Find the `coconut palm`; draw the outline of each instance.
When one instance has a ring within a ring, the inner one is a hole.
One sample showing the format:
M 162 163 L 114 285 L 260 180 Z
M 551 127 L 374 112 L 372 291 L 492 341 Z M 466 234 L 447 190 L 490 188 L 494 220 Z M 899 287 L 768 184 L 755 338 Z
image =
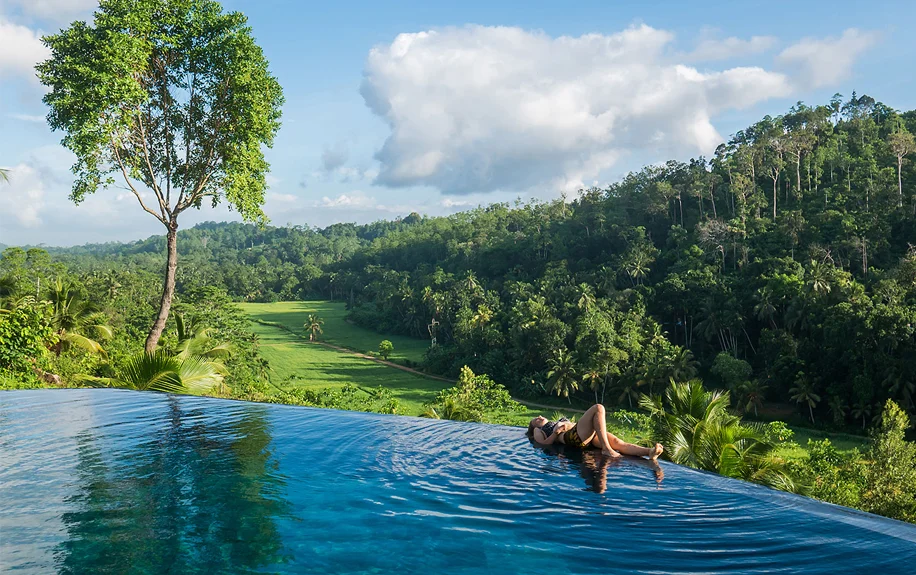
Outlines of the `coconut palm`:
M 73 285 L 58 278 L 56 282 L 51 286 L 50 299 L 53 305 L 51 324 L 58 336 L 58 342 L 52 350 L 58 355 L 68 347 L 75 346 L 88 352 L 105 355 L 105 351 L 97 340 L 111 339 L 114 330 L 108 325 L 108 317 L 92 302 L 86 300 L 79 291 L 73 289 Z
M 861 419 L 863 431 L 866 427 L 866 422 L 867 418 L 872 412 L 872 407 L 870 403 L 867 399 L 860 397 L 853 406 L 851 413 L 854 419 Z
M 175 317 L 178 336 L 178 344 L 176 348 L 176 356 L 180 358 L 195 356 L 209 359 L 229 357 L 232 348 L 229 343 L 219 341 L 211 335 L 214 331 L 202 325 L 196 325 L 192 322 L 186 322 L 184 318 L 180 313 L 176 313 Z
M 598 404 L 598 389 L 602 387 L 604 382 L 604 377 L 599 368 L 593 365 L 582 375 L 582 383 L 589 386 L 589 387 L 595 394 L 595 400 Z
M 697 363 L 692 353 L 689 349 L 681 347 L 676 347 L 671 353 L 666 355 L 665 360 L 665 365 L 667 374 L 670 381 L 685 381 L 691 379 L 697 375 Z
M 737 390 L 740 398 L 738 404 L 741 411 L 747 413 L 752 407 L 757 418 L 758 414 L 758 409 L 763 406 L 766 390 L 769 388 L 758 380 L 754 379 L 742 383 L 737 386 Z
M 554 357 L 547 362 L 550 369 L 547 374 L 548 381 L 552 382 L 551 391 L 555 393 L 559 396 L 566 397 L 571 404 L 570 394 L 578 390 L 579 385 L 577 380 L 578 370 L 574 354 L 565 349 L 561 349 L 556 352 Z
M 226 371 L 225 367 L 219 362 L 200 357 L 191 356 L 182 358 L 171 356 L 161 349 L 153 353 L 143 352 L 130 358 L 114 377 L 107 378 L 88 376 L 81 377 L 78 381 L 91 385 L 122 388 L 144 391 L 154 391 L 172 393 L 199 393 L 208 391 L 222 384 Z
M 756 298 L 757 302 L 754 306 L 753 310 L 759 320 L 768 320 L 774 329 L 777 327 L 774 318 L 777 310 L 774 301 L 774 295 L 772 291 L 768 286 L 764 286 L 757 291 Z
M 317 337 L 319 334 L 323 334 L 322 325 L 324 324 L 324 320 L 313 314 L 309 314 L 307 322 L 302 325 L 309 333 L 309 341 L 317 341 Z
M 8 169 L 0 168 L 0 181 L 4 182 L 8 182 L 9 180 L 8 173 L 9 173 Z
M 433 419 L 444 419 L 458 421 L 479 421 L 481 418 L 481 414 L 465 405 L 456 397 L 447 397 L 442 403 L 437 405 L 433 404 L 427 405 L 425 410 L 420 416 Z
M 760 426 L 742 424 L 740 418 L 728 412 L 730 401 L 728 392 L 705 390 L 700 379 L 684 382 L 676 382 L 670 385 L 663 396 L 642 396 L 640 406 L 648 410 L 652 419 L 654 436 L 667 447 L 664 455 L 676 463 L 762 484 L 789 491 L 797 491 L 798 487 L 783 461 L 775 456 L 776 445 L 768 441 Z
M 815 392 L 813 384 L 806 376 L 803 371 L 796 376 L 795 386 L 789 389 L 790 398 L 798 404 L 807 404 L 809 411 L 811 422 L 814 423 L 813 408 L 821 401 L 821 397 Z

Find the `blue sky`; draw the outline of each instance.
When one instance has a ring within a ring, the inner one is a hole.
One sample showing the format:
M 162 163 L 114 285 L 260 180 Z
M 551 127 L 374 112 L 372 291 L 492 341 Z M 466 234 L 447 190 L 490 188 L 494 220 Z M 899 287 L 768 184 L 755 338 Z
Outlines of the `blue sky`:
M 605 184 L 647 163 L 711 153 L 718 142 L 766 114 L 780 114 L 795 102 L 825 103 L 833 93 L 867 93 L 898 110 L 916 109 L 916 90 L 912 75 L 916 44 L 916 7 L 905 1 L 583 2 L 303 2 L 288 0 L 226 0 L 226 9 L 244 11 L 286 94 L 282 128 L 268 158 L 273 167 L 265 210 L 274 224 L 325 225 L 333 222 L 389 219 L 414 211 L 438 216 L 483 203 L 532 197 L 553 198 L 582 186 Z M 30 75 L 31 66 L 44 56 L 36 36 L 91 15 L 93 0 L 0 0 L 0 166 L 11 168 L 11 184 L 0 186 L 0 242 L 58 245 L 137 239 L 160 232 L 159 225 L 119 190 L 100 191 L 78 208 L 68 203 L 70 157 L 43 122 L 42 88 Z M 205 209 L 182 216 L 183 227 L 204 220 L 236 219 L 227 209 Z

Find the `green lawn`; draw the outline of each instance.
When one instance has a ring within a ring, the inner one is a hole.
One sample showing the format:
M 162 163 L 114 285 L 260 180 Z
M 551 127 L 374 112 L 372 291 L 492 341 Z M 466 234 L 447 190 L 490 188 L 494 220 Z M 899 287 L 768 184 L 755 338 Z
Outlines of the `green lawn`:
M 315 314 L 324 320 L 323 335 L 319 336 L 322 341 L 364 353 L 371 351 L 377 352 L 379 343 L 386 338 L 394 344 L 394 352 L 390 359 L 400 364 L 407 360 L 419 363 L 429 345 L 429 340 L 412 338 L 398 335 L 384 335 L 347 322 L 345 304 L 338 302 L 316 301 L 295 301 L 293 302 L 261 303 L 240 303 L 240 307 L 253 319 L 278 323 L 298 333 L 304 333 L 303 326 L 310 314 Z
M 260 353 L 270 362 L 272 383 L 283 389 L 306 388 L 314 389 L 339 388 L 350 383 L 367 389 L 382 386 L 392 390 L 393 394 L 401 403 L 400 414 L 417 415 L 423 411 L 423 404 L 433 399 L 437 392 L 448 387 L 447 383 L 419 376 L 347 353 L 312 344 L 276 327 L 262 325 L 252 322 L 252 331 L 260 337 Z

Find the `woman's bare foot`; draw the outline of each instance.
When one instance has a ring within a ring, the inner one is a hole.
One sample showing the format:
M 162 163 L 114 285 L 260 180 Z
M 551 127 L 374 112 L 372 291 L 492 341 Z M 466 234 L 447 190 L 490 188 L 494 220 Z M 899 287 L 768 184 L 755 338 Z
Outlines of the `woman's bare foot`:
M 654 449 L 650 452 L 649 457 L 651 460 L 656 460 L 659 456 L 664 450 L 663 446 L 660 443 L 656 443 Z
M 603 455 L 608 457 L 617 458 L 621 457 L 620 453 L 614 450 L 611 450 L 603 449 L 602 452 Z

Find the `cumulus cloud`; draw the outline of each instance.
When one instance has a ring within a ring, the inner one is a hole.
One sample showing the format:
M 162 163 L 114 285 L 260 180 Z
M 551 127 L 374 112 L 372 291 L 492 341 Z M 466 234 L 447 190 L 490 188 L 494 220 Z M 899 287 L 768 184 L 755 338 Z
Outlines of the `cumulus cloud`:
M 805 39 L 783 50 L 777 58 L 778 62 L 790 70 L 801 86 L 817 88 L 834 84 L 848 77 L 851 73 L 853 65 L 858 56 L 874 45 L 880 39 L 880 34 L 873 31 L 863 31 L 853 28 L 844 31 L 840 38 L 815 39 L 811 38 Z
M 716 72 L 701 72 L 689 66 L 671 63 L 666 51 L 673 34 L 643 25 L 610 35 L 593 34 L 558 38 L 517 28 L 472 26 L 400 35 L 391 44 L 370 50 L 360 91 L 370 109 L 388 123 L 392 132 L 375 156 L 382 166 L 375 182 L 392 187 L 428 185 L 448 194 L 531 189 L 544 186 L 573 190 L 596 178 L 630 151 L 642 149 L 669 155 L 712 151 L 722 139 L 710 120 L 718 113 L 791 93 L 787 76 L 755 67 L 733 68 Z
M 374 197 L 370 197 L 358 190 L 346 194 L 341 194 L 334 198 L 331 198 L 326 196 L 322 198 L 321 202 L 316 204 L 316 207 L 331 208 L 375 208 L 376 202 Z
M 34 66 L 49 57 L 50 51 L 40 42 L 40 33 L 29 28 L 12 22 L 0 14 L 0 77 L 7 75 L 22 75 L 36 80 Z
M 735 37 L 731 37 L 720 40 L 714 39 L 706 39 L 702 41 L 689 53 L 684 56 L 686 61 L 699 62 L 705 62 L 723 60 L 762 53 L 774 47 L 777 43 L 777 38 L 770 36 L 754 36 L 746 40 Z

